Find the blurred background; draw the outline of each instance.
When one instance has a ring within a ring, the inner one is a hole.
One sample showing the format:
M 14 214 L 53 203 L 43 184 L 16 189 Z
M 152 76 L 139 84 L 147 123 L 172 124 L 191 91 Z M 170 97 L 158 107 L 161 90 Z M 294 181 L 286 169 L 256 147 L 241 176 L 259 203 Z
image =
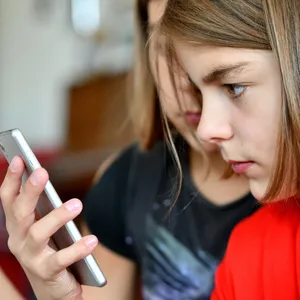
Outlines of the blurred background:
M 0 0 L 0 131 L 19 127 L 24 134 L 41 162 L 48 170 L 52 181 L 63 201 L 73 197 L 82 198 L 91 184 L 92 178 L 103 160 L 112 152 L 132 142 L 133 136 L 128 119 L 128 108 L 126 102 L 127 93 L 126 84 L 133 60 L 134 26 L 134 0 Z M 7 248 L 7 239 L 4 216 L 0 206 L 0 266 L 22 293 L 26 295 L 29 288 L 22 270 Z M 7 167 L 5 159 L 1 155 L 0 162 L 1 183 Z

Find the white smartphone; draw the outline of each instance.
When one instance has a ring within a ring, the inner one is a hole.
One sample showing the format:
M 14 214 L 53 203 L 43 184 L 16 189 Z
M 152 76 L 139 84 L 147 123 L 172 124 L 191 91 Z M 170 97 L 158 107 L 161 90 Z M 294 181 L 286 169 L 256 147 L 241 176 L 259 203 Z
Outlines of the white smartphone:
M 22 133 L 19 129 L 14 129 L 6 131 L 0 133 L 0 148 L 9 163 L 10 163 L 14 156 L 20 156 L 24 161 L 26 168 L 23 178 L 23 184 L 35 169 L 42 167 L 31 149 Z M 70 266 L 70 270 L 80 284 L 84 285 L 101 287 L 106 284 L 106 279 L 104 275 L 93 256 L 94 255 L 88 255 L 87 257 L 77 262 Z M 73 221 L 70 221 L 54 234 L 51 239 L 57 249 L 63 249 L 80 240 L 82 237 L 78 229 Z M 61 200 L 50 181 L 48 181 L 37 205 L 36 210 L 39 216 L 42 217 L 46 215 L 54 209 L 59 207 L 63 204 Z

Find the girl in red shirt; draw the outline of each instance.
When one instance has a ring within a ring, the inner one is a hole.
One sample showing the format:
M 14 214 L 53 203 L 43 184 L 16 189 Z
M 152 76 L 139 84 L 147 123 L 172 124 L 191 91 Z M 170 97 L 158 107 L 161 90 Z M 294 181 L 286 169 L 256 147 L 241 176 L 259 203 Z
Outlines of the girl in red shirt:
M 246 175 L 249 180 L 251 192 L 264 206 L 257 213 L 245 220 L 236 227 L 231 236 L 226 255 L 217 272 L 213 300 L 293 300 L 300 299 L 300 116 L 300 0 L 169 0 L 164 16 L 159 28 L 169 39 L 169 57 L 171 69 L 176 60 L 188 75 L 198 93 L 202 106 L 202 115 L 197 131 L 198 137 L 203 141 L 215 144 L 220 148 L 223 158 L 231 165 L 234 172 Z
M 197 134 L 202 141 L 214 144 L 220 148 L 223 158 L 231 165 L 234 172 L 248 176 L 251 191 L 261 203 L 267 203 L 257 213 L 237 226 L 232 234 L 227 253 L 217 273 L 215 290 L 212 300 L 293 300 L 300 299 L 300 223 L 300 205 L 299 200 L 300 184 L 300 0 L 169 0 L 161 25 L 161 31 L 170 39 L 169 56 L 171 68 L 175 58 L 189 76 L 202 106 L 202 112 Z M 65 268 L 93 251 L 97 242 L 94 236 L 86 236 L 81 242 L 55 254 L 44 251 L 40 263 L 41 269 L 27 274 L 38 294 L 46 294 L 50 290 L 56 289 L 57 294 L 61 293 L 61 279 L 67 278 L 69 293 L 59 299 L 82 299 L 80 287 L 68 274 Z M 39 221 L 39 228 L 33 225 L 30 230 L 27 251 L 34 253 L 47 245 L 49 236 L 61 225 L 73 218 L 81 208 L 80 202 L 72 202 L 45 218 Z M 24 189 L 28 197 L 16 200 L 14 215 L 20 220 L 34 209 L 34 203 L 40 191 L 40 186 L 47 181 L 47 174 L 42 170 L 37 170 L 31 178 L 31 185 Z M 13 176 L 13 172 L 20 174 L 24 167 L 18 159 L 11 165 L 6 182 L 11 187 L 2 191 L 7 203 L 16 196 L 18 186 Z M 43 270 L 45 275 L 39 276 Z

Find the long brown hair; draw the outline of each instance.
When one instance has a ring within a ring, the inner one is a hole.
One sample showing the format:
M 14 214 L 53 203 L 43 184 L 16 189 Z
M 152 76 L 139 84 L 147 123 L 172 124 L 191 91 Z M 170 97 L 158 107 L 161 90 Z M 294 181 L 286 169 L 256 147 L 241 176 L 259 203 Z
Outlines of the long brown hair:
M 135 39 L 135 62 L 129 78 L 130 82 L 129 84 L 130 88 L 129 103 L 130 119 L 136 134 L 137 139 L 142 149 L 145 150 L 151 149 L 154 144 L 159 140 L 162 140 L 164 136 L 163 121 L 161 113 L 159 101 L 153 78 L 150 71 L 147 46 L 148 36 L 148 6 L 149 0 L 136 0 L 135 15 L 136 28 Z
M 172 37 L 195 46 L 202 44 L 240 48 L 257 49 L 263 49 L 273 51 L 279 63 L 282 77 L 282 112 L 280 124 L 273 124 L 279 127 L 278 145 L 277 149 L 276 162 L 267 193 L 264 200 L 277 199 L 283 195 L 300 195 L 300 82 L 300 0 L 294 0 L 173 0 L 169 0 L 160 27 L 161 32 L 169 37 L 172 45 Z
M 129 105 L 130 119 L 136 134 L 137 139 L 142 150 L 146 151 L 152 148 L 158 140 L 165 140 L 176 164 L 178 168 L 178 187 L 175 192 L 175 199 L 177 199 L 181 190 L 182 180 L 182 171 L 180 161 L 174 144 L 169 122 L 160 104 L 157 88 L 150 70 L 149 53 L 149 25 L 148 6 L 149 2 L 155 0 L 136 0 L 135 17 L 136 29 L 135 38 L 136 36 L 135 49 L 135 61 L 133 69 L 129 77 L 130 82 Z M 170 208 L 170 212 L 176 202 L 176 200 Z

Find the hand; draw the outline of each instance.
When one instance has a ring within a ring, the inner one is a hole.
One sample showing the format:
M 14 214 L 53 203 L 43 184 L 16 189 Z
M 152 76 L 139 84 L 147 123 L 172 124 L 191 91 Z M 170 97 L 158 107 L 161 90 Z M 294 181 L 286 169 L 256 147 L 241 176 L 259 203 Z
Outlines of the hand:
M 22 177 L 25 167 L 21 157 L 15 157 L 9 167 L 5 178 L 2 185 L 0 194 L 6 218 L 6 222 L 7 230 L 9 235 L 8 244 L 10 250 L 16 257 L 25 271 L 30 281 L 38 299 L 47 300 L 57 299 L 64 300 L 77 300 L 82 299 L 82 292 L 80 284 L 76 281 L 72 274 L 65 270 L 68 266 L 92 253 L 98 242 L 96 236 L 87 236 L 78 242 L 63 250 L 56 251 L 49 246 L 49 239 L 58 229 L 68 222 L 76 217 L 82 211 L 82 205 L 80 201 L 76 199 L 70 200 L 44 217 L 37 221 L 35 219 L 35 208 L 38 200 L 48 180 L 48 175 L 46 171 L 41 168 L 34 171 L 21 189 Z

